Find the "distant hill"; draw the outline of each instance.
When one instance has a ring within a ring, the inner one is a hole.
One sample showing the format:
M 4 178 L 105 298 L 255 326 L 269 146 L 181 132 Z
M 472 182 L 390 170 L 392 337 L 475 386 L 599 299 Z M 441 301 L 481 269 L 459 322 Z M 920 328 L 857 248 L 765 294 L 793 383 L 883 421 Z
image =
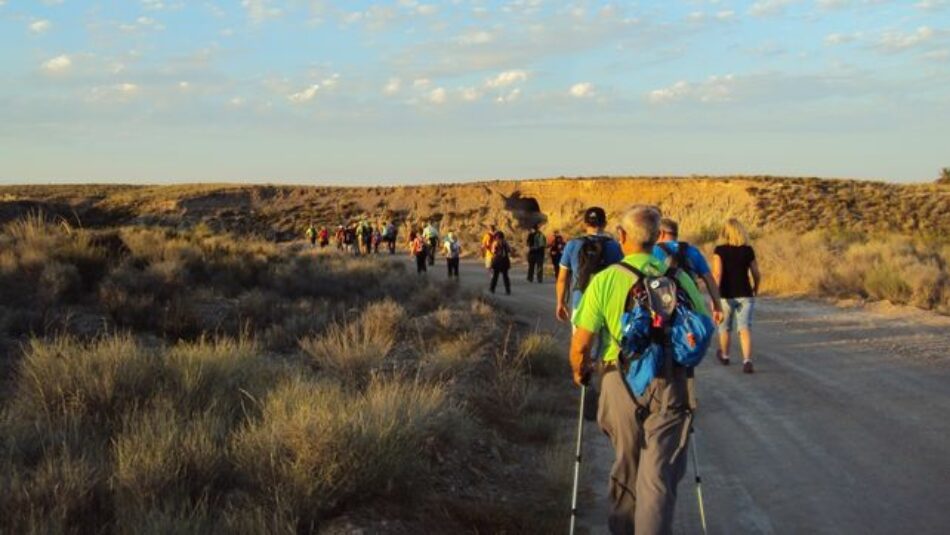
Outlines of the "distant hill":
M 428 219 L 438 219 L 444 229 L 452 229 L 465 236 L 475 236 L 490 222 L 503 229 L 518 230 L 538 221 L 546 222 L 546 229 L 576 230 L 576 219 L 586 206 L 601 205 L 614 216 L 632 203 L 658 204 L 667 215 L 679 219 L 687 235 L 708 235 L 727 217 L 736 217 L 762 230 L 789 230 L 801 232 L 819 228 L 867 232 L 893 232 L 950 235 L 950 187 L 932 184 L 906 185 L 833 179 L 758 177 L 622 177 L 563 178 L 391 187 L 352 187 L 225 185 L 121 186 L 0 186 L 0 224 L 37 209 L 92 227 L 121 224 L 154 224 L 178 227 L 205 224 L 216 230 L 258 234 L 279 240 L 295 238 L 308 223 L 331 225 L 359 217 L 415 224 Z

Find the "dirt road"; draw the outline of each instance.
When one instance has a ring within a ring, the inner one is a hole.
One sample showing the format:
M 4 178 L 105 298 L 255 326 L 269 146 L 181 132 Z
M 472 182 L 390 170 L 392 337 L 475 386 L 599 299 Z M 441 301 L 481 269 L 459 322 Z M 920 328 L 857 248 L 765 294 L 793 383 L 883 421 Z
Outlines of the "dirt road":
M 744 376 L 737 365 L 723 367 L 710 355 L 697 371 L 700 409 L 696 427 L 709 533 L 937 534 L 950 532 L 950 319 L 925 313 L 894 310 L 876 312 L 795 300 L 761 299 L 756 313 L 755 332 L 757 374 Z M 588 466 L 582 525 L 589 533 L 604 533 L 606 480 L 613 453 L 605 438 L 590 424 L 584 438 Z M 570 329 L 554 321 L 554 281 L 529 285 L 524 279 L 524 270 L 514 267 L 512 297 L 499 293 L 498 299 L 525 320 L 566 340 Z M 691 466 L 680 487 L 675 532 L 700 533 Z M 464 261 L 461 274 L 464 286 L 487 289 L 489 279 L 481 265 Z M 438 280 L 445 277 L 444 261 L 438 262 L 428 276 Z

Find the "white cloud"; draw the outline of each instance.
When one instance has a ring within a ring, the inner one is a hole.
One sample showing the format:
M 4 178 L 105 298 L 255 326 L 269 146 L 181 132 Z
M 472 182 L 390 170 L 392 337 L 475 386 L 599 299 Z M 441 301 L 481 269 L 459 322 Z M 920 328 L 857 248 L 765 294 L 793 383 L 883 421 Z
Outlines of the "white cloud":
M 684 100 L 691 100 L 705 103 L 720 102 L 726 102 L 732 100 L 735 86 L 735 77 L 730 74 L 720 76 L 712 76 L 701 82 L 695 83 L 684 81 L 679 81 L 668 87 L 654 90 L 647 95 L 647 99 L 653 104 L 662 104 Z
M 341 77 L 340 73 L 334 73 L 321 81 L 321 84 L 324 89 L 331 89 L 337 86 Z
M 518 99 L 523 91 L 519 88 L 515 88 L 506 94 L 501 95 L 496 98 L 496 102 L 504 104 L 512 102 Z
M 946 0 L 922 0 L 915 4 L 915 7 L 922 10 L 938 10 L 950 6 L 950 1 Z
M 717 20 L 724 22 L 733 20 L 735 17 L 735 12 L 732 10 L 721 10 L 716 13 L 715 16 Z
M 401 88 L 401 80 L 398 78 L 390 78 L 385 85 L 382 90 L 384 94 L 389 95 L 393 95 L 399 92 Z
M 582 83 L 577 83 L 571 86 L 569 90 L 569 94 L 573 97 L 578 98 L 588 98 L 594 96 L 594 87 L 592 83 L 588 82 L 580 82 Z
M 29 24 L 29 29 L 32 33 L 37 34 L 41 34 L 46 32 L 51 28 L 51 24 L 49 20 L 44 19 L 40 19 L 33 22 Z
M 118 27 L 121 31 L 128 33 L 132 33 L 144 30 L 164 31 L 165 27 L 164 25 L 152 18 L 143 16 L 139 16 L 134 22 L 119 24 Z
M 432 83 L 430 79 L 426 78 L 421 78 L 413 80 L 413 87 L 419 89 L 424 89 L 429 87 Z
M 918 46 L 931 40 L 934 36 L 935 32 L 932 28 L 925 26 L 921 26 L 911 33 L 893 32 L 887 32 L 883 33 L 877 43 L 877 47 L 885 51 L 892 52 L 898 52 Z
M 496 88 L 505 87 L 515 83 L 526 81 L 528 74 L 523 70 L 509 70 L 498 74 L 494 77 L 487 80 L 485 85 L 489 88 Z
M 186 81 L 180 81 L 178 84 L 178 88 L 182 91 L 188 91 L 191 87 L 191 86 L 190 82 Z
M 426 97 L 429 102 L 438 105 L 444 104 L 447 100 L 447 93 L 445 89 L 441 87 L 438 87 L 429 92 Z
M 242 0 L 241 4 L 245 9 L 250 20 L 255 23 L 261 23 L 268 19 L 279 17 L 284 13 L 281 9 L 276 7 L 272 7 L 270 0 Z
M 861 37 L 861 33 L 833 33 L 827 35 L 824 39 L 824 43 L 827 45 L 837 45 L 844 44 L 856 41 Z
M 246 102 L 244 98 L 242 97 L 233 97 L 228 101 L 228 105 L 235 108 L 242 107 L 244 106 Z
M 139 91 L 139 85 L 132 83 L 122 83 L 114 86 L 114 89 L 120 93 L 128 95 L 134 94 Z
M 313 84 L 308 87 L 298 92 L 292 94 L 287 97 L 292 103 L 301 104 L 311 101 L 317 94 L 321 87 L 319 84 Z
M 816 3 L 818 7 L 825 10 L 838 9 L 850 6 L 851 0 L 817 0 Z
M 140 93 L 140 86 L 134 83 L 127 82 L 106 86 L 100 86 L 92 88 L 89 94 L 89 100 L 95 102 L 126 102 Z
M 68 55 L 61 55 L 50 59 L 43 63 L 42 67 L 46 72 L 55 74 L 64 72 L 70 69 L 73 63 L 71 59 Z
M 761 0 L 752 4 L 749 9 L 749 13 L 754 16 L 765 16 L 778 14 L 782 12 L 790 5 L 796 3 L 797 0 Z
M 940 49 L 928 52 L 923 55 L 924 59 L 932 61 L 943 62 L 950 60 L 950 49 Z
M 478 89 L 474 87 L 467 87 L 459 90 L 459 95 L 462 100 L 468 102 L 474 102 L 482 98 L 482 93 Z
M 463 45 L 477 45 L 491 43 L 494 39 L 494 35 L 487 31 L 474 31 L 463 34 L 458 38 L 458 42 Z

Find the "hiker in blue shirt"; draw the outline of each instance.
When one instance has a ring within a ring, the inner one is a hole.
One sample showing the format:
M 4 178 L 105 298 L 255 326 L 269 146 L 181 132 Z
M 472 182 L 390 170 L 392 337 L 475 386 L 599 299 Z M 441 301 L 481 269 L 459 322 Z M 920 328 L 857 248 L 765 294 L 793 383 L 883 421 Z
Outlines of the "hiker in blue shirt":
M 602 269 L 623 259 L 623 254 L 619 243 L 604 232 L 607 222 L 605 211 L 599 207 L 591 207 L 585 211 L 583 219 L 586 232 L 584 236 L 570 240 L 565 246 L 560 262 L 560 270 L 556 284 L 556 316 L 559 321 L 566 322 L 570 320 L 571 312 L 576 308 L 591 277 Z
M 718 285 L 713 277 L 711 270 L 701 251 L 697 247 L 685 242 L 678 241 L 678 223 L 670 218 L 662 218 L 660 225 L 660 233 L 658 241 L 654 247 L 652 255 L 670 267 L 675 267 L 685 271 L 695 280 L 699 279 L 703 281 L 712 300 L 713 309 L 712 318 L 718 324 L 722 322 L 723 314 Z

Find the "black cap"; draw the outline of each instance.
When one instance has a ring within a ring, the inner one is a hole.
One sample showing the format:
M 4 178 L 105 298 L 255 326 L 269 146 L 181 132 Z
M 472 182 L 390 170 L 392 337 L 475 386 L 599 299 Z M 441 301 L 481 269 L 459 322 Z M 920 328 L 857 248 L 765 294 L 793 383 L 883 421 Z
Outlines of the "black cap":
M 605 211 L 599 207 L 590 207 L 585 212 L 584 217 L 584 221 L 587 225 L 595 227 L 605 227 L 607 222 Z

